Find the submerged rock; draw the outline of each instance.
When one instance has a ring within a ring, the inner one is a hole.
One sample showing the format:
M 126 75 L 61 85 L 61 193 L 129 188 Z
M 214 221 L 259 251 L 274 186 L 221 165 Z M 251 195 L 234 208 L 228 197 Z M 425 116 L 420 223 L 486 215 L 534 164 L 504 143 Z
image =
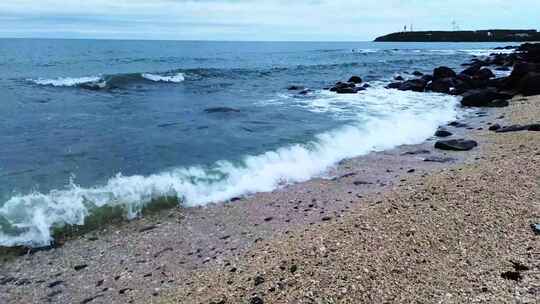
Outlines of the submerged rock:
M 477 146 L 479 146 L 477 142 L 473 140 L 457 139 L 452 139 L 454 140 L 441 140 L 436 142 L 435 144 L 435 148 L 438 149 L 444 150 L 459 151 L 467 151 L 472 149 Z
M 221 113 L 236 112 L 240 112 L 240 110 L 234 108 L 226 107 L 215 107 L 211 108 L 208 108 L 204 110 L 207 113 Z

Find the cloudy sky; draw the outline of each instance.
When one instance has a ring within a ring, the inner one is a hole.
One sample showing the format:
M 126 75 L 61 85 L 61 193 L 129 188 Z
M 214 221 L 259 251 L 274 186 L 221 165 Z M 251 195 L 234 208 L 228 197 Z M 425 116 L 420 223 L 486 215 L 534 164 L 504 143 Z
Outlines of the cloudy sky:
M 379 35 L 400 30 L 406 24 L 414 24 L 414 30 L 440 29 L 451 30 L 453 19 L 463 29 L 510 28 L 527 28 L 540 29 L 540 0 L 321 0 L 0 0 L 0 37 L 7 37 L 154 39 L 205 40 L 264 40 L 279 41 L 286 40 L 345 41 L 370 40 Z

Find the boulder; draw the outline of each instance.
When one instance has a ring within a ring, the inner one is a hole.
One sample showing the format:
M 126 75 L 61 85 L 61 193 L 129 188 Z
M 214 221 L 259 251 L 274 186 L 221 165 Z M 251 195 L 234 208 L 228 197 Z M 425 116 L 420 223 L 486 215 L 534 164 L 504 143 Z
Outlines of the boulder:
M 495 75 L 490 69 L 486 68 L 481 68 L 483 69 L 480 69 L 472 76 L 476 79 L 486 81 L 490 79 L 495 77 Z
M 423 76 L 423 73 L 422 73 L 418 71 L 415 71 L 411 74 L 418 77 Z
M 395 83 L 391 83 L 386 86 L 387 89 L 398 89 L 402 84 L 402 82 L 393 82 Z
M 518 87 L 518 91 L 524 95 L 527 96 L 535 95 L 540 94 L 540 73 L 529 73 L 524 77 L 523 77 L 519 83 Z
M 508 94 L 498 92 L 492 89 L 484 89 L 482 90 L 472 90 L 467 92 L 463 95 L 463 99 L 461 101 L 461 105 L 465 107 L 489 107 L 494 100 L 507 100 L 513 97 Z
M 353 76 L 347 81 L 350 83 L 359 84 L 363 82 L 363 80 L 358 76 Z
M 433 77 L 434 79 L 453 78 L 457 76 L 455 72 L 451 68 L 443 66 L 442 66 L 435 69 L 434 68 Z
M 421 76 L 421 79 L 425 81 L 427 83 L 433 80 L 433 76 L 431 75 L 425 75 Z
M 394 80 L 398 81 L 402 81 L 405 79 L 400 75 L 396 75 L 394 78 Z
M 496 131 L 502 128 L 501 127 L 499 124 L 494 124 L 488 128 L 490 129 L 488 130 L 492 131 Z
M 412 79 L 404 82 L 400 85 L 398 89 L 402 91 L 408 91 L 423 92 L 425 89 L 427 84 L 424 80 L 420 79 Z
M 304 86 L 296 85 L 292 85 L 288 87 L 287 86 L 287 90 L 304 90 L 305 88 Z
M 438 149 L 444 150 L 459 151 L 467 151 L 472 149 L 478 145 L 477 141 L 472 140 L 458 139 L 455 139 L 451 140 L 441 140 L 436 142 L 435 144 L 435 148 Z
M 454 134 L 444 129 L 440 129 L 436 131 L 434 135 L 437 137 L 448 137 L 453 135 Z
M 357 86 L 353 83 L 349 83 L 337 82 L 331 89 L 330 87 L 330 91 L 334 92 L 338 92 L 337 91 L 349 88 L 354 88 Z
M 460 74 L 462 75 L 473 76 L 481 69 L 483 65 L 479 63 L 474 63 L 476 64 L 473 64 L 466 69 L 461 72 Z
M 432 81 L 432 82 L 427 85 L 426 90 L 427 90 L 440 93 L 444 93 L 448 94 L 450 92 L 450 88 L 454 87 L 455 83 L 453 78 L 444 78 L 442 79 L 437 79 Z

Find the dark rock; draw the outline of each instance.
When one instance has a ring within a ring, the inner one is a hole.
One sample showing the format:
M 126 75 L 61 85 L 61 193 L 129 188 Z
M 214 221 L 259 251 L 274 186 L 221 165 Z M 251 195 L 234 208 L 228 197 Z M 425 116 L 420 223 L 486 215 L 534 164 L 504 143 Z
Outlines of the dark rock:
M 157 226 L 155 225 L 149 225 L 147 226 L 146 226 L 140 229 L 139 230 L 140 233 L 149 231 L 157 228 Z
M 530 268 L 523 264 L 519 262 L 511 261 L 511 262 L 513 265 L 514 270 L 519 272 L 522 271 L 529 271 L 530 269 Z
M 214 107 L 212 108 L 208 108 L 204 110 L 207 113 L 223 113 L 236 112 L 240 112 L 240 110 L 228 107 Z
M 440 129 L 436 131 L 435 136 L 438 137 L 448 137 L 453 135 L 454 134 L 448 131 L 443 129 Z
M 299 92 L 298 91 L 298 95 L 308 95 L 310 93 L 315 92 L 311 89 L 305 89 L 303 90 Z
M 424 80 L 420 79 L 412 79 L 407 81 L 406 81 L 401 84 L 398 89 L 402 91 L 409 91 L 422 92 L 424 91 L 427 84 Z
M 501 126 L 498 124 L 493 124 L 493 125 L 489 127 L 490 132 L 491 131 L 495 131 L 501 129 Z
M 453 78 L 444 78 L 442 79 L 437 79 L 432 81 L 432 82 L 427 85 L 426 90 L 441 93 L 446 93 L 446 94 L 450 93 L 450 88 L 455 86 L 455 82 L 454 82 Z
M 435 148 L 438 149 L 444 150 L 461 151 L 467 151 L 472 149 L 478 145 L 479 144 L 475 141 L 471 140 L 459 139 L 455 139 L 451 140 L 445 140 L 437 141 L 435 144 Z
M 414 155 L 423 154 L 427 154 L 432 153 L 428 150 L 417 150 L 415 151 L 410 151 L 402 153 L 402 155 Z
M 480 80 L 488 80 L 495 77 L 495 75 L 490 69 L 486 68 L 482 68 L 473 75 L 474 78 Z
M 444 163 L 453 161 L 455 159 L 447 157 L 446 157 L 433 156 L 424 158 L 425 163 L 426 162 L 429 162 Z
M 460 74 L 463 75 L 471 76 L 471 77 L 475 75 L 481 69 L 483 65 L 480 63 L 474 63 L 466 69 L 461 72 Z
M 91 302 L 98 298 L 102 297 L 104 296 L 100 294 L 98 295 L 84 299 L 85 300 L 81 301 L 81 304 L 86 304 Z
M 472 90 L 468 92 L 463 95 L 463 99 L 461 101 L 461 105 L 467 107 L 489 107 L 491 103 L 495 100 L 506 100 L 512 98 L 512 96 L 508 94 L 498 92 L 494 90 L 490 89 L 486 89 L 482 90 Z
M 290 272 L 294 274 L 297 270 L 298 269 L 297 265 L 292 265 L 290 268 Z
M 526 125 L 513 125 L 509 126 L 505 126 L 495 131 L 498 133 L 504 133 L 513 132 L 524 131 L 528 129 L 528 126 Z
M 486 107 L 495 107 L 499 108 L 501 107 L 505 107 L 509 106 L 509 101 L 507 100 L 498 99 L 490 102 Z
M 465 128 L 469 126 L 467 124 L 455 121 L 448 124 L 448 126 L 450 126 L 458 128 Z
M 406 172 L 409 173 L 414 173 L 415 171 L 415 169 L 410 169 Z
M 250 304 L 264 304 L 264 303 L 263 299 L 258 296 L 253 296 L 250 300 Z
M 387 89 L 398 89 L 402 84 L 402 82 L 394 82 L 396 83 L 391 83 L 386 86 Z
M 359 84 L 363 82 L 363 81 L 360 77 L 356 76 L 352 76 L 348 81 L 350 83 Z
M 83 270 L 84 269 L 88 267 L 88 265 L 86 264 L 80 264 L 82 265 L 78 265 L 74 266 L 74 270 L 77 271 Z
M 527 130 L 530 131 L 538 131 L 536 132 L 540 131 L 540 124 L 529 124 Z
M 339 94 L 354 94 L 358 92 L 358 90 L 355 85 L 354 83 L 347 83 L 337 82 L 330 90 L 330 91 L 335 92 Z
M 60 280 L 59 280 L 52 282 L 48 284 L 49 289 L 50 288 L 53 288 L 59 285 L 64 284 L 64 281 Z
M 296 85 L 292 85 L 288 87 L 287 86 L 287 90 L 303 90 L 306 88 L 303 86 Z
M 423 76 L 423 73 L 422 73 L 418 71 L 415 71 L 411 74 L 418 77 Z
M 362 88 L 366 89 L 372 86 L 367 83 L 364 83 L 362 86 Z
M 273 220 L 273 217 L 268 217 L 263 220 L 266 222 L 268 222 Z
M 265 281 L 264 277 L 260 276 L 256 276 L 254 279 L 254 285 L 257 286 L 264 283 Z
M 52 292 L 47 294 L 47 297 L 50 298 L 54 297 L 62 293 L 62 291 L 60 290 L 54 290 L 56 291 L 52 291 Z
M 425 81 L 427 83 L 433 80 L 434 79 L 432 75 L 425 75 L 421 76 L 421 79 Z
M 453 78 L 457 76 L 455 72 L 450 68 L 448 67 L 442 66 L 435 69 L 434 68 L 433 76 L 434 80 L 446 78 Z
M 502 272 L 501 276 L 503 279 L 517 281 L 521 281 L 522 277 L 520 273 L 516 271 L 508 271 L 503 273 Z
M 374 183 L 363 181 L 354 181 L 353 184 L 357 186 L 362 185 L 370 185 Z
M 0 285 L 5 285 L 9 283 L 13 282 L 17 280 L 15 277 L 2 277 L 4 278 L 0 278 Z
M 523 77 L 519 83 L 518 90 L 519 88 L 519 92 L 523 94 L 524 96 L 528 96 L 540 94 L 540 73 L 529 73 L 524 77 Z
M 321 220 L 324 221 L 330 221 L 332 218 L 328 216 L 323 217 Z
M 394 80 L 398 81 L 402 81 L 405 79 L 400 75 L 398 75 L 394 77 Z

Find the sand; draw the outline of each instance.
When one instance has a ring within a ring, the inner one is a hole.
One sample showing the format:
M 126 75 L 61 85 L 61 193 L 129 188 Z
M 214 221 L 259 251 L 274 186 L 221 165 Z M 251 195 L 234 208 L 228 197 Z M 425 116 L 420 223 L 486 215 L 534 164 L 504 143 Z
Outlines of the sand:
M 540 239 L 529 226 L 540 221 L 540 132 L 515 132 L 503 134 L 487 131 L 488 123 L 512 124 L 538 122 L 540 111 L 540 97 L 514 98 L 510 107 L 472 113 L 466 120 L 470 128 L 448 128 L 458 136 L 477 140 L 481 146 L 469 152 L 444 152 L 432 150 L 433 140 L 417 146 L 404 147 L 344 161 L 322 178 L 245 198 L 226 204 L 220 203 L 203 208 L 177 209 L 121 225 L 109 227 L 68 241 L 63 247 L 3 261 L 0 267 L 0 303 L 373 303 L 475 303 L 537 303 L 540 298 Z M 454 159 L 447 162 L 425 162 L 423 158 L 435 156 Z M 424 150 L 430 153 L 403 154 Z

